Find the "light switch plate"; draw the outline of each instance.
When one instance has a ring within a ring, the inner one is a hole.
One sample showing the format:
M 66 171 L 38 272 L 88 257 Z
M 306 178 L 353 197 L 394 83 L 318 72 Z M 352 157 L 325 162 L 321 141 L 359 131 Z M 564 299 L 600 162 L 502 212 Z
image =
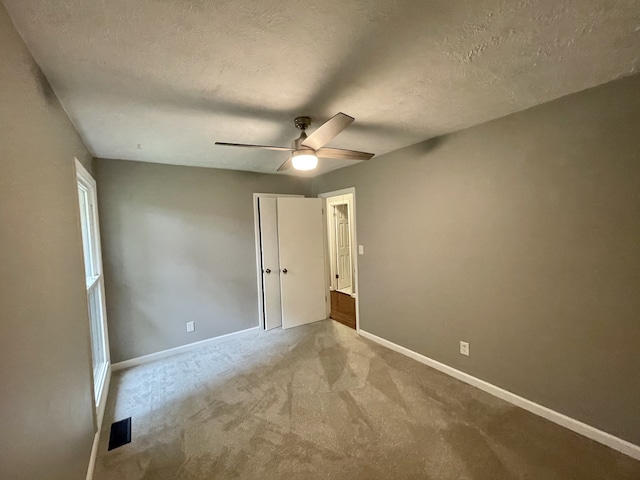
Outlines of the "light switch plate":
M 358 245 L 358 254 L 360 255 L 364 255 L 364 246 L 362 245 Z
M 195 322 L 193 321 L 191 321 L 186 323 L 186 331 L 189 332 L 193 332 L 195 329 Z
M 469 349 L 469 344 L 468 342 L 460 341 L 460 354 L 467 356 L 471 355 L 470 354 Z

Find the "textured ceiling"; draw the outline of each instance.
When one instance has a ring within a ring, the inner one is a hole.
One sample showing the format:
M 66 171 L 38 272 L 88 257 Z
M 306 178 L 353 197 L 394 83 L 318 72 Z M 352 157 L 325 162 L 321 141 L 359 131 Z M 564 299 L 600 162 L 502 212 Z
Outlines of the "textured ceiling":
M 341 110 L 357 118 L 330 146 L 382 153 L 518 111 L 640 70 L 640 0 L 479 0 L 473 1 L 435 0 L 323 0 L 319 1 L 275 0 L 4 0 L 6 8 L 94 156 L 267 172 L 273 172 L 286 157 L 282 152 L 245 150 L 213 146 L 215 141 L 287 145 L 299 134 L 293 125 L 294 116 L 309 115 L 318 124 Z M 319 172 L 351 164 L 326 160 Z

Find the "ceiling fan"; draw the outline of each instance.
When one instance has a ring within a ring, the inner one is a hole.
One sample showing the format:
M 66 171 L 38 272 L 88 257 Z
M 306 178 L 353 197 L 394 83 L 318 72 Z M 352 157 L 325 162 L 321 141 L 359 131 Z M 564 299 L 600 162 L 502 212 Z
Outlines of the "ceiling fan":
M 307 137 L 306 130 L 311 124 L 311 118 L 304 116 L 295 118 L 295 126 L 302 131 L 300 136 L 292 142 L 291 148 L 284 147 L 215 142 L 216 145 L 284 151 L 291 152 L 290 157 L 279 167 L 278 172 L 292 167 L 298 170 L 311 170 L 317 167 L 318 157 L 345 160 L 370 160 L 375 154 L 365 152 L 323 147 L 352 123 L 355 119 L 343 113 L 338 113 L 321 125 Z

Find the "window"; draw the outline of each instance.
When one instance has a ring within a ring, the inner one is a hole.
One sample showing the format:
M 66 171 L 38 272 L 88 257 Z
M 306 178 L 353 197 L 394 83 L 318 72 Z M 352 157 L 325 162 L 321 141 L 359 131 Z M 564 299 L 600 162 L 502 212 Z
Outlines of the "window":
M 103 280 L 97 208 L 96 187 L 95 181 L 83 166 L 76 160 L 77 185 L 78 191 L 84 262 L 90 326 L 91 346 L 93 369 L 94 389 L 96 405 L 100 404 L 109 366 L 109 358 L 104 297 L 104 284 Z

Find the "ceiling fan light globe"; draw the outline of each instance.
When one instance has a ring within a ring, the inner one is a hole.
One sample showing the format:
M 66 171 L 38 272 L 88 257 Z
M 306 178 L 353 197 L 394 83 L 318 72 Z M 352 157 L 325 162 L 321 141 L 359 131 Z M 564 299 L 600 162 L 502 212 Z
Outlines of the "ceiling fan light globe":
M 316 168 L 318 163 L 318 159 L 316 155 L 310 152 L 294 152 L 292 160 L 293 167 L 297 170 L 305 171 L 312 170 Z

